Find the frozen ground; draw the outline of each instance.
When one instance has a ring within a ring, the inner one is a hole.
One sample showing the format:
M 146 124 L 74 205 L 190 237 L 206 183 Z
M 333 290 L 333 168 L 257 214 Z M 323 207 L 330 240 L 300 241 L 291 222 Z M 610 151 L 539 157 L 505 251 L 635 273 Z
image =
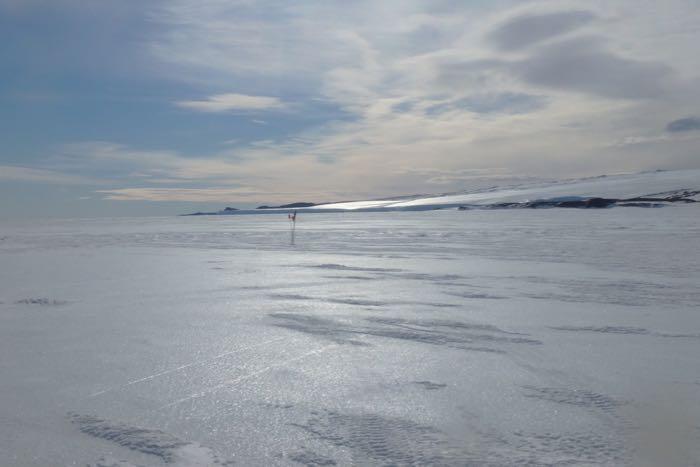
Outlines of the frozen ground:
M 299 214 L 296 247 L 289 246 L 286 215 L 21 222 L 0 225 L 0 466 L 309 465 L 700 465 L 700 248 L 700 207 L 696 204 L 653 209 L 459 211 Z

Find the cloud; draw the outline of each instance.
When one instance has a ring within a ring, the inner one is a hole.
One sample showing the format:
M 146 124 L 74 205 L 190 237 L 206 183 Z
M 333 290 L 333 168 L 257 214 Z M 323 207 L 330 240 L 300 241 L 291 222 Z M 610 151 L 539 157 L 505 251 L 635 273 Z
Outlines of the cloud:
M 560 98 L 573 93 L 608 99 L 638 100 L 645 99 L 660 99 L 669 95 L 678 83 L 677 75 L 673 69 L 664 63 L 653 60 L 640 60 L 622 55 L 612 50 L 611 40 L 601 36 L 581 36 L 570 38 L 560 39 L 544 44 L 534 46 L 518 58 L 484 54 L 480 58 L 463 58 L 459 55 L 434 58 L 434 83 L 444 92 L 454 93 L 465 92 L 475 89 L 492 89 L 487 95 L 501 95 L 517 98 L 527 94 L 539 94 L 547 90 L 555 92 Z M 528 90 L 529 92 L 515 92 L 507 88 Z
M 251 111 L 260 110 L 278 110 L 287 107 L 278 97 L 258 96 L 230 93 L 225 93 L 211 96 L 204 100 L 197 100 L 179 101 L 175 103 L 178 106 L 203 112 Z
M 290 193 L 280 192 L 272 193 L 244 187 L 236 188 L 223 187 L 219 188 L 158 188 L 146 187 L 144 188 L 126 188 L 107 190 L 100 190 L 96 192 L 106 195 L 105 199 L 111 200 L 124 201 L 193 202 L 252 202 L 275 201 L 287 201 L 290 196 L 309 195 L 318 196 L 318 193 L 302 193 L 296 192 Z
M 85 177 L 64 173 L 57 171 L 25 167 L 0 165 L 0 180 L 13 181 L 38 182 L 55 184 L 74 185 L 81 185 L 100 184 L 101 181 Z
M 662 95 L 672 77 L 671 68 L 658 62 L 637 60 L 623 57 L 606 50 L 600 38 L 583 37 L 563 41 L 537 48 L 532 55 L 525 59 L 512 63 L 507 66 L 525 81 L 531 84 L 562 90 L 572 90 L 609 98 L 637 99 L 658 97 Z
M 631 136 L 625 137 L 618 141 L 613 142 L 610 146 L 614 147 L 618 147 L 633 146 L 650 144 L 659 143 L 670 141 L 669 135 L 655 135 L 653 136 Z
M 596 15 L 589 11 L 581 10 L 542 13 L 527 13 L 516 16 L 508 20 L 490 32 L 487 36 L 488 40 L 502 50 L 519 50 L 574 30 L 596 19 Z
M 257 86 L 261 84 L 254 78 L 264 76 L 264 82 L 278 89 L 311 90 L 319 85 L 324 73 L 334 68 L 357 63 L 361 59 L 354 45 L 342 39 L 343 32 L 361 28 L 379 8 L 366 1 L 339 4 L 335 2 L 317 2 L 289 3 L 276 1 L 220 0 L 170 0 L 158 5 L 151 18 L 162 27 L 149 45 L 149 50 L 163 63 L 173 67 L 179 79 L 201 81 L 223 85 L 240 80 L 250 85 L 251 81 Z M 397 4 L 385 10 L 399 13 L 401 6 Z
M 448 103 L 442 104 L 438 104 L 427 109 L 428 113 L 436 114 L 442 112 L 453 111 L 456 109 L 464 109 L 479 114 L 496 114 L 500 113 L 509 114 L 522 114 L 529 113 L 544 108 L 547 101 L 546 97 L 523 93 L 507 92 L 496 93 L 476 94 Z
M 666 131 L 673 133 L 678 133 L 692 131 L 696 131 L 700 130 L 700 118 L 696 117 L 688 117 L 675 120 L 668 123 L 666 127 Z
M 614 147 L 641 146 L 665 144 L 669 147 L 676 145 L 691 144 L 700 138 L 700 120 L 696 121 L 694 127 L 692 122 L 685 122 L 678 124 L 676 123 L 685 120 L 692 120 L 692 118 L 675 120 L 667 125 L 666 133 L 658 134 L 653 134 L 623 137 L 619 140 L 611 142 L 609 146 Z M 677 128 L 672 131 L 667 128 L 672 125 Z
M 455 170 L 444 170 L 432 168 L 405 168 L 399 172 L 408 175 L 418 175 L 426 178 L 426 183 L 436 185 L 447 185 L 466 182 L 471 186 L 477 186 L 490 185 L 496 183 L 500 184 L 530 181 L 536 180 L 536 178 L 524 175 L 512 173 L 509 169 L 505 168 L 453 169 Z
M 176 151 L 168 150 L 142 150 L 132 148 L 126 145 L 104 141 L 89 141 L 63 145 L 48 162 L 53 170 L 66 172 L 79 170 L 105 180 L 120 181 L 169 179 L 181 183 L 188 183 L 198 181 L 213 181 L 222 179 L 233 180 L 237 178 L 240 161 L 229 152 L 206 156 L 188 157 Z

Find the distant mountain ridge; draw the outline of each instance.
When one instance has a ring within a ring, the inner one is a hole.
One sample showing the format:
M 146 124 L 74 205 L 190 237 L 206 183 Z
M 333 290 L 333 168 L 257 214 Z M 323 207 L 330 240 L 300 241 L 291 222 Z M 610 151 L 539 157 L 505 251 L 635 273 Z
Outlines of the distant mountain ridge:
M 520 185 L 498 186 L 462 192 L 431 195 L 412 195 L 370 200 L 315 204 L 310 202 L 299 202 L 272 207 L 263 205 L 254 210 L 239 210 L 232 208 L 210 213 L 196 213 L 190 215 L 223 215 L 281 213 L 297 210 L 301 212 L 350 212 L 415 211 L 445 209 L 461 209 L 566 208 L 655 207 L 661 207 L 671 204 L 692 204 L 700 201 L 700 169 L 657 171 L 632 174 L 606 175 L 569 180 L 529 183 Z

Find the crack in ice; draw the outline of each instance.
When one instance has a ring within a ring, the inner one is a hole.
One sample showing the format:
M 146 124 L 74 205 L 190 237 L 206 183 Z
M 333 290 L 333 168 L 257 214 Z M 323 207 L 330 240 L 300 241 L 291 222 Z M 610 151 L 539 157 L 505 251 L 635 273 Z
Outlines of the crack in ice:
M 259 370 L 237 378 L 232 379 L 203 391 L 171 402 L 160 407 L 155 410 L 162 410 L 188 401 L 194 399 L 200 398 L 212 393 L 224 387 L 236 384 L 255 377 L 277 368 L 286 366 L 287 364 L 307 358 L 313 355 L 322 353 L 329 349 L 337 346 L 335 343 L 303 354 L 297 357 L 292 358 L 279 363 L 268 366 Z
M 127 382 L 127 383 L 90 394 L 91 398 L 99 396 L 109 392 L 125 388 L 138 383 L 150 380 L 194 366 L 209 362 L 234 354 L 282 340 L 283 336 L 260 343 L 244 347 L 217 355 L 217 356 L 187 364 L 174 368 L 157 373 L 141 378 Z

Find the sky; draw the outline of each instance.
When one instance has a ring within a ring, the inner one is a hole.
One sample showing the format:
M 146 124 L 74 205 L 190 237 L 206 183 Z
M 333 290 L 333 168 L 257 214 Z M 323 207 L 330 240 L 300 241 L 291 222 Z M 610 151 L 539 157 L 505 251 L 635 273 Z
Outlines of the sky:
M 159 215 L 301 201 L 319 202 L 375 198 L 404 194 L 440 193 L 534 180 L 663 169 L 700 168 L 700 8 L 696 0 L 590 0 L 586 1 L 426 0 L 316 1 L 239 0 L 0 0 L 0 218 L 36 216 L 69 217 Z

